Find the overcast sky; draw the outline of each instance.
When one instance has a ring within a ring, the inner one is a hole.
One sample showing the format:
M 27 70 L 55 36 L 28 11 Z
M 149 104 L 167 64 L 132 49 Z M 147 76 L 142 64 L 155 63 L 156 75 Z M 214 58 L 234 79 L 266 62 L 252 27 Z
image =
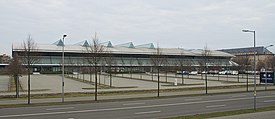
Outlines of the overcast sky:
M 266 46 L 271 44 L 275 44 L 275 0 L 0 0 L 0 53 L 4 53 L 11 54 L 12 43 L 21 43 L 27 38 L 28 34 L 31 34 L 36 43 L 50 44 L 61 38 L 65 32 L 68 36 L 65 43 L 74 44 L 86 40 L 90 40 L 93 34 L 97 31 L 100 42 L 111 41 L 114 45 L 133 41 L 132 42 L 136 45 L 147 43 L 159 44 L 160 47 L 195 49 L 201 49 L 205 46 L 212 50 L 219 49 L 246 47 L 253 46 L 253 33 L 243 33 L 241 29 L 250 29 L 256 31 L 256 46 Z M 268 49 L 275 53 L 275 46 Z

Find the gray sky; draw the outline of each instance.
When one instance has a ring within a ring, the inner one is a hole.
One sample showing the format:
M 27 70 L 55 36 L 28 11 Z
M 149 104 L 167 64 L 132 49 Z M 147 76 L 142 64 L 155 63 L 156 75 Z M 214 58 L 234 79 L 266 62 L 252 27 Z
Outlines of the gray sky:
M 160 47 L 165 47 L 193 49 L 202 49 L 206 44 L 209 49 L 220 49 L 246 47 L 253 46 L 253 33 L 244 33 L 240 30 L 245 29 L 256 30 L 256 38 L 257 46 L 266 46 L 271 44 L 275 44 L 275 0 L 0 0 L 0 37 L 1 41 L 0 48 L 0 53 L 5 53 L 10 54 L 13 42 L 22 43 L 27 37 L 29 33 L 37 43 L 49 44 L 54 42 L 61 38 L 65 32 L 68 36 L 66 39 L 66 43 L 72 44 L 91 39 L 91 36 L 97 31 L 100 41 L 110 41 L 114 44 L 126 43 L 132 41 L 136 45 L 147 43 L 159 44 Z M 268 48 L 275 54 L 275 46 Z

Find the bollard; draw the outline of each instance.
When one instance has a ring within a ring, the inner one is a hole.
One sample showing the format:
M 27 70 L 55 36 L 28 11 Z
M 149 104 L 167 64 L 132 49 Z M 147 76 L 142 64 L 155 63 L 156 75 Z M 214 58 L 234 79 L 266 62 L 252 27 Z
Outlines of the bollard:
M 175 78 L 175 80 L 174 85 L 177 86 L 177 78 Z

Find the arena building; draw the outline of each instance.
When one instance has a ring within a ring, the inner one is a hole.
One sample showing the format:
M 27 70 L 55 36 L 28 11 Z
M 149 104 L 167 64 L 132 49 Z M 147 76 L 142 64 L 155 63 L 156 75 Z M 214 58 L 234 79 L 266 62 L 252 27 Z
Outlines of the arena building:
M 102 52 L 95 53 L 94 55 L 101 57 L 98 66 L 103 67 L 102 70 L 106 70 L 103 68 L 109 66 L 115 68 L 117 72 L 129 71 L 129 70 L 145 72 L 150 71 L 154 65 L 152 62 L 152 58 L 156 56 L 161 56 L 162 62 L 160 65 L 169 69 L 169 71 L 178 70 L 177 68 L 182 66 L 186 68 L 189 67 L 188 71 L 189 70 L 196 70 L 204 64 L 209 68 L 214 67 L 233 66 L 238 64 L 231 61 L 231 58 L 235 56 L 221 51 L 208 50 L 208 55 L 204 54 L 205 50 L 201 49 L 193 49 L 171 48 L 159 48 L 155 47 L 153 43 L 144 44 L 140 45 L 135 45 L 131 42 L 122 44 L 114 45 L 110 41 L 99 44 L 104 48 Z M 38 62 L 32 65 L 33 71 L 44 72 L 50 72 L 61 71 L 62 61 L 62 47 L 64 46 L 64 59 L 65 70 L 69 72 L 79 72 L 88 67 L 92 66 L 87 60 L 91 53 L 86 50 L 91 47 L 91 43 L 86 40 L 82 42 L 72 45 L 67 44 L 63 45 L 62 39 L 52 44 L 37 44 L 37 49 L 31 52 L 31 56 L 39 58 Z M 12 55 L 17 54 L 22 58 L 24 54 L 24 49 L 21 44 L 13 44 Z M 108 57 L 112 59 L 111 63 L 106 61 Z

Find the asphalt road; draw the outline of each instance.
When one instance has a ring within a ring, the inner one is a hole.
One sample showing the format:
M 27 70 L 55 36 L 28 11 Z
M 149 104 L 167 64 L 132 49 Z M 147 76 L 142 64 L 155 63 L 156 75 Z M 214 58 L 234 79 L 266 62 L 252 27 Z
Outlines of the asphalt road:
M 16 118 L 25 119 L 56 119 L 54 118 L 63 119 L 139 119 L 164 118 L 173 116 L 186 115 L 196 114 L 201 113 L 206 113 L 220 111 L 227 111 L 231 110 L 249 108 L 253 108 L 253 95 L 251 92 L 249 93 L 228 94 L 222 95 L 212 95 L 189 97 L 183 97 L 171 98 L 159 99 L 143 100 L 131 101 L 111 102 L 97 103 L 75 104 L 64 105 L 46 106 L 27 107 L 13 108 L 6 108 L 0 109 L 0 119 L 18 119 Z M 257 92 L 257 107 L 271 106 L 275 106 L 275 91 L 267 91 L 263 92 Z

